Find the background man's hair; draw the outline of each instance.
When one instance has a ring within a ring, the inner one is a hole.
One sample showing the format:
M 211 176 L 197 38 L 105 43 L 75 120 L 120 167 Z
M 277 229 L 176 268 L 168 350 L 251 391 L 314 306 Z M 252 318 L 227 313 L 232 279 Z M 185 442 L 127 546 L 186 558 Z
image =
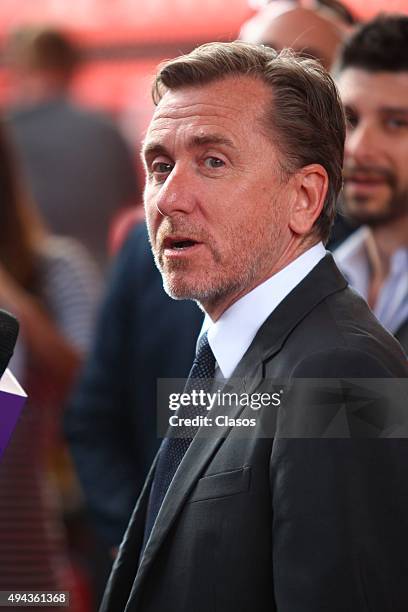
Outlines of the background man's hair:
M 341 71 L 347 68 L 359 68 L 369 71 L 389 71 L 393 72 L 408 71 L 408 16 L 400 15 L 381 15 L 358 28 L 345 43 L 340 52 L 336 65 L 336 71 Z
M 353 25 L 357 23 L 357 19 L 348 7 L 338 0 L 317 0 L 315 4 L 317 8 L 321 8 L 329 10 L 333 15 L 343 22 L 348 25 Z
M 7 54 L 11 63 L 27 70 L 50 70 L 58 72 L 69 77 L 76 67 L 79 61 L 79 53 L 68 37 L 60 31 L 52 28 L 39 26 L 26 26 L 17 30 L 12 33 L 7 44 Z
M 326 169 L 329 177 L 329 188 L 322 212 L 315 225 L 316 232 L 323 241 L 327 241 L 334 217 L 337 198 L 342 185 L 342 171 L 345 130 L 344 114 L 335 84 L 323 67 L 316 61 L 296 56 L 287 49 L 279 53 L 268 47 L 240 42 L 227 43 L 208 43 L 197 48 L 190 53 L 164 63 L 160 67 L 153 84 L 152 92 L 154 103 L 158 103 L 167 90 L 176 90 L 183 87 L 204 85 L 228 77 L 247 76 L 262 80 L 271 90 L 271 98 L 262 124 L 282 155 L 281 165 L 284 172 L 291 173 L 309 164 L 318 163 Z

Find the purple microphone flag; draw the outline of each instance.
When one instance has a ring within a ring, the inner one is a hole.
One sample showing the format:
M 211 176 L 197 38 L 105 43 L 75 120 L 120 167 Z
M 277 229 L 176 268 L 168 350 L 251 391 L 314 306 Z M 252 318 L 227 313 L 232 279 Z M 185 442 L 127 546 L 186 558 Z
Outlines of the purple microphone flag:
M 26 400 L 27 396 L 11 372 L 7 368 L 0 380 L 0 460 L 9 441 L 16 425 L 20 414 Z

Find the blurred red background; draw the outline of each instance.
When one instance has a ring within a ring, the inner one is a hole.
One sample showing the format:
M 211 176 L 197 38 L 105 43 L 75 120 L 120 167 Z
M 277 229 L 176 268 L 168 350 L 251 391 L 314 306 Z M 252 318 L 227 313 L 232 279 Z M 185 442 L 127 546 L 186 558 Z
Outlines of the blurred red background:
M 73 90 L 75 97 L 83 103 L 106 110 L 118 118 L 129 138 L 137 146 L 151 113 L 149 83 L 158 61 L 187 51 L 200 43 L 212 40 L 230 40 L 236 37 L 242 24 L 253 12 L 247 0 L 115 0 L 2 0 L 0 4 L 0 59 L 2 43 L 10 30 L 27 23 L 48 23 L 62 28 L 70 33 L 83 50 L 84 62 L 74 81 Z M 408 12 L 408 0 L 344 0 L 345 4 L 353 10 L 356 16 L 363 19 L 374 15 L 383 10 L 390 12 Z M 0 105 L 6 105 L 12 92 L 6 70 L 0 65 Z

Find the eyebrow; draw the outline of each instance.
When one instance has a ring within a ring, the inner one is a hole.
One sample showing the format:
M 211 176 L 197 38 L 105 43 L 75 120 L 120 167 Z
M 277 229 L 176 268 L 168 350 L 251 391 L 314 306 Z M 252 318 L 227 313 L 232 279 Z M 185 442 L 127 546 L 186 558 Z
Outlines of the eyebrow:
M 210 145 L 222 145 L 231 148 L 236 148 L 236 147 L 232 140 L 220 134 L 208 134 L 206 135 L 200 135 L 194 136 L 187 142 L 187 148 L 190 149 Z M 153 155 L 169 155 L 168 150 L 161 143 L 152 141 L 143 146 L 141 152 L 141 156 L 145 159 Z
M 386 114 L 386 113 L 403 114 L 408 114 L 408 107 L 381 107 L 379 112 Z
M 356 107 L 351 103 L 349 103 L 343 102 L 343 108 L 346 114 L 349 113 L 358 114 L 357 111 Z
M 153 155 L 168 155 L 166 148 L 162 145 L 156 142 L 152 142 L 147 144 L 143 144 L 141 149 L 140 154 L 143 160 Z
M 227 146 L 231 148 L 235 148 L 233 141 L 226 137 L 222 135 L 216 134 L 207 134 L 209 135 L 195 136 L 190 140 L 188 144 L 188 148 L 192 148 L 197 147 L 209 145 L 222 145 Z
M 379 108 L 377 112 L 384 114 L 391 114 L 408 115 L 408 107 L 403 107 L 385 106 Z M 349 112 L 358 114 L 358 109 L 351 103 L 344 102 L 343 106 L 346 113 Z

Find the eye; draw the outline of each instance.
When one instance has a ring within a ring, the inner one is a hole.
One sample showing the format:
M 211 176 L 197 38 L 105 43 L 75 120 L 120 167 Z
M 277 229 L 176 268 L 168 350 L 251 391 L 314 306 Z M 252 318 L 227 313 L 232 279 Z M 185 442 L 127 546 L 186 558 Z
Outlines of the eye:
M 209 156 L 204 160 L 204 164 L 209 168 L 211 169 L 215 169 L 223 167 L 226 163 L 224 161 L 218 158 L 213 156 Z
M 359 118 L 356 112 L 351 109 L 347 108 L 345 109 L 346 119 L 346 125 L 347 129 L 351 129 L 351 130 L 356 128 L 358 124 Z
M 390 117 L 385 119 L 384 123 L 387 128 L 391 131 L 397 131 L 401 129 L 406 128 L 408 127 L 408 121 L 406 118 L 398 117 Z
M 162 179 L 160 178 L 165 178 L 171 172 L 173 168 L 173 164 L 172 164 L 168 162 L 156 161 L 158 162 L 153 162 L 151 168 L 151 174 L 152 174 L 157 178 Z

